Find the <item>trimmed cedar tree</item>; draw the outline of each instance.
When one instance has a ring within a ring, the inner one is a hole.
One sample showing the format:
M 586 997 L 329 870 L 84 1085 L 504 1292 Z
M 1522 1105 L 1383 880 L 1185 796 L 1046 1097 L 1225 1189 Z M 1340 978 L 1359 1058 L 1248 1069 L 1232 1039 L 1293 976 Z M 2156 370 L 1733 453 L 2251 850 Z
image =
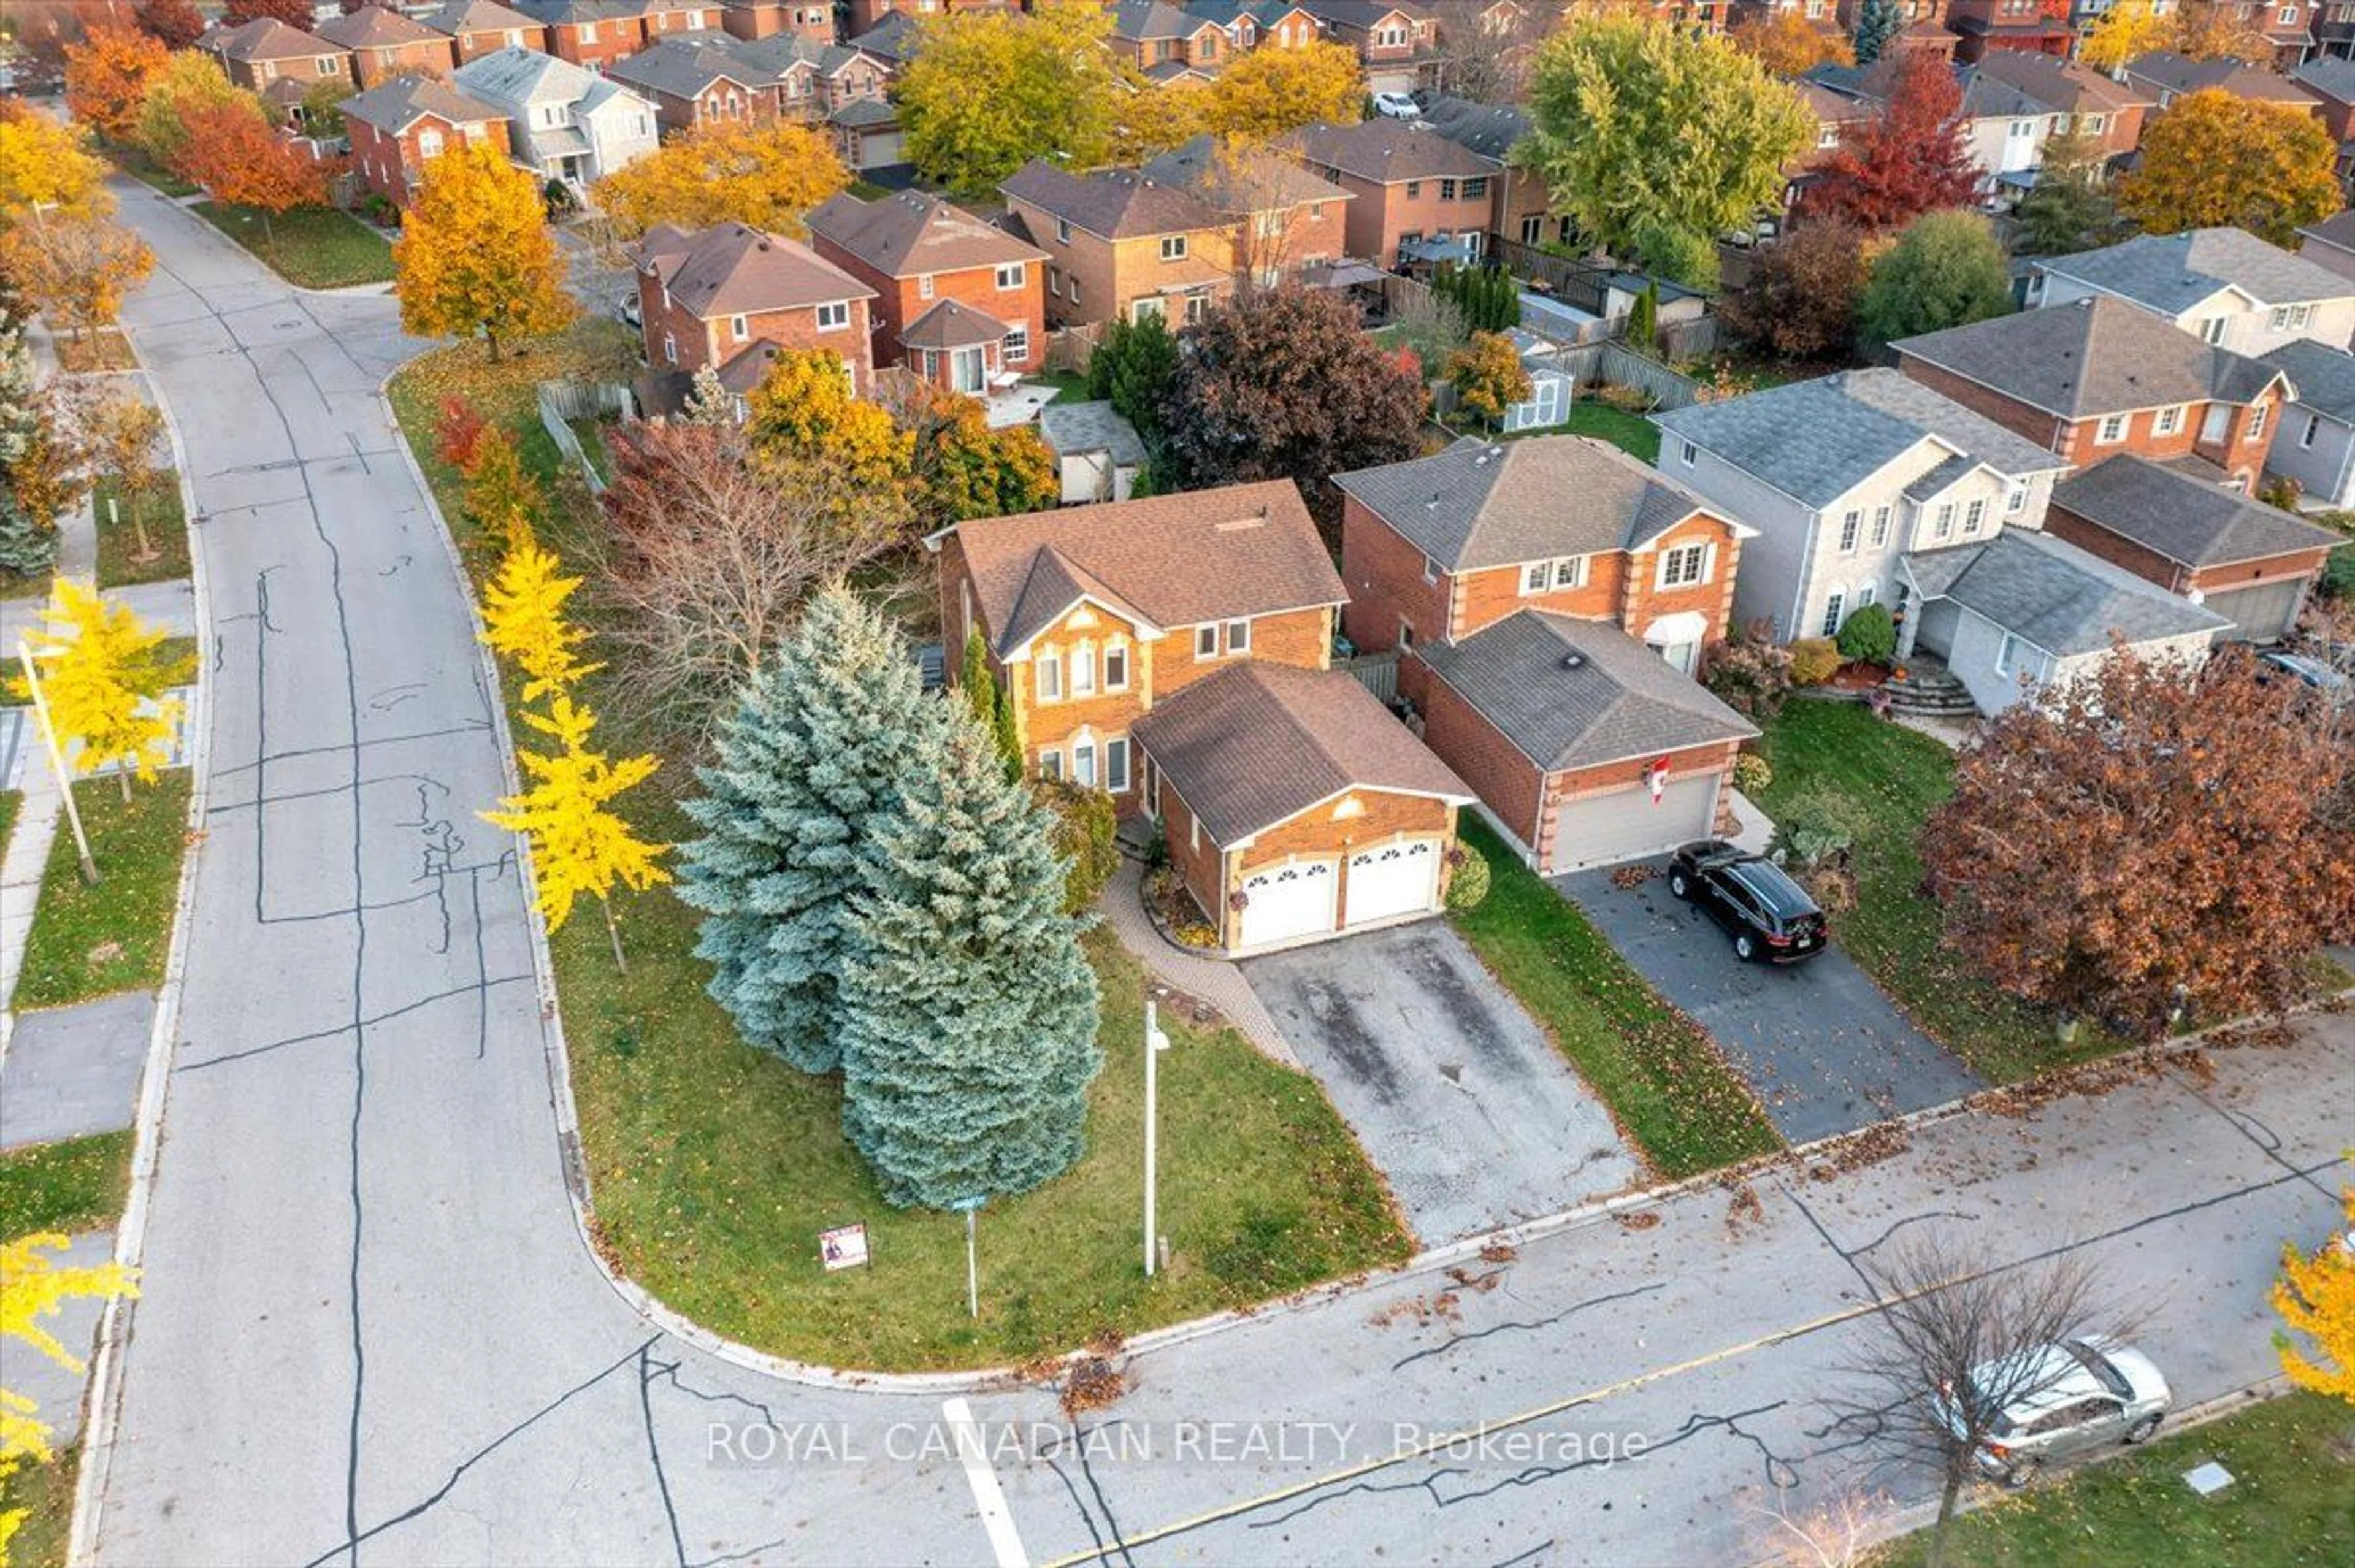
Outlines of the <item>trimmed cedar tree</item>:
M 1088 397 L 1108 401 L 1146 437 L 1157 434 L 1163 405 L 1177 375 L 1181 355 L 1177 339 L 1160 314 L 1151 314 L 1136 321 L 1116 316 L 1107 325 L 1088 362 Z
M 1025 1193 L 1062 1174 L 1083 1154 L 1087 1091 L 1099 1071 L 1097 981 L 1079 944 L 1080 922 L 1061 907 L 1069 867 L 1052 848 L 1053 816 L 1023 784 L 1007 780 L 990 734 L 956 705 L 926 703 L 929 722 L 920 750 L 901 762 L 908 777 L 898 809 L 884 817 L 875 836 L 867 883 L 851 900 L 843 1043 L 845 1134 L 871 1164 L 887 1201 L 901 1207 L 950 1208 L 968 1199 Z
M 2120 208 L 2150 233 L 2169 233 L 2203 227 L 2238 226 L 2278 245 L 2294 245 L 2296 229 L 2339 210 L 2344 204 L 2335 173 L 2336 147 L 2322 123 L 2300 108 L 2238 98 L 2218 89 L 2181 97 L 2143 132 L 2138 167 L 2117 181 Z
M 805 232 L 805 212 L 847 188 L 850 176 L 827 139 L 805 125 L 781 121 L 761 125 L 710 124 L 663 144 L 656 151 L 599 180 L 592 192 L 597 204 L 627 235 L 666 223 L 693 229 L 732 220 L 771 233 L 800 238 Z
M 1901 228 L 1926 211 L 1974 207 L 1980 176 L 1964 136 L 1960 86 L 1945 60 L 1935 50 L 1915 49 L 1902 55 L 1886 103 L 1871 120 L 1842 128 L 1838 147 L 1824 161 L 1800 208 L 1806 218 L 1841 218 L 1874 233 Z
M 953 11 L 919 21 L 920 45 L 894 92 L 906 127 L 906 155 L 923 175 L 968 197 L 989 196 L 1025 163 L 1049 150 L 1075 168 L 1093 167 L 1111 150 L 1127 92 L 1109 45 L 1114 18 L 1108 11 L 1082 0 L 1042 0 L 1029 15 L 1006 11 Z
M 1855 340 L 1858 303 L 1868 275 L 1862 231 L 1839 219 L 1818 219 L 1796 227 L 1786 237 L 1757 252 L 1747 278 L 1722 297 L 1721 311 L 1730 328 L 1746 342 L 1782 357 L 1797 359 L 1843 358 Z
M 565 267 L 546 220 L 536 180 L 488 144 L 464 144 L 443 152 L 426 164 L 421 187 L 393 250 L 403 329 L 422 336 L 482 336 L 495 362 L 504 343 L 543 336 L 565 326 L 575 312 L 565 288 Z
M 1317 123 L 1348 123 L 1360 119 L 1365 94 L 1357 54 L 1345 45 L 1317 42 L 1300 49 L 1263 48 L 1242 55 L 1220 74 L 1204 93 L 1202 126 L 1216 135 L 1263 140 Z
M 1192 488 L 1280 478 L 1292 478 L 1327 527 L 1338 527 L 1338 498 L 1327 480 L 1333 474 L 1403 460 L 1418 453 L 1426 398 L 1423 385 L 1404 371 L 1361 330 L 1355 307 L 1328 292 L 1289 287 L 1252 293 L 1214 312 L 1196 330 L 1163 411 L 1164 456 Z
M 2247 651 L 2233 646 L 2198 668 L 2114 649 L 2095 673 L 2006 709 L 1959 758 L 1954 795 L 1930 816 L 1920 841 L 1929 885 L 1944 910 L 1945 941 L 2002 988 L 2067 1016 L 2105 1019 L 2148 1039 L 2159 1038 L 2183 1007 L 2209 1019 L 2284 1008 L 2310 993 L 2309 956 L 2327 942 L 2345 939 L 2355 918 L 2355 739 L 2299 684 L 2256 682 Z M 2184 931 L 2186 911 L 2198 911 L 2195 933 Z
M 1692 36 L 1665 20 L 1608 11 L 1582 16 L 1540 47 L 1531 73 L 1531 133 L 1514 148 L 1513 162 L 1544 176 L 1558 208 L 1616 256 L 1635 260 L 1678 283 L 1707 288 L 1716 282 L 1715 236 L 1753 223 L 1761 212 L 1780 205 L 1785 168 L 1814 142 L 1817 123 L 1796 92 L 1721 37 Z
M 108 138 L 121 140 L 131 133 L 151 78 L 165 65 L 170 53 L 163 42 L 144 33 L 101 27 L 64 50 L 66 99 L 76 121 L 85 123 Z
M 879 828 L 897 815 L 929 715 L 916 664 L 880 618 L 839 587 L 815 595 L 799 626 L 781 639 L 768 663 L 744 686 L 736 710 L 719 728 L 716 763 L 698 771 L 704 794 L 684 806 L 705 836 L 681 847 L 680 898 L 706 914 L 696 955 L 716 966 L 708 991 L 730 1012 L 741 1037 L 808 1072 L 829 1072 L 839 1067 L 846 1003 L 839 987 L 847 949 L 846 893 L 864 874 Z
M 1875 350 L 1897 339 L 2009 314 L 2013 307 L 2008 260 L 1987 220 L 1974 212 L 1941 211 L 1920 217 L 1874 264 L 1858 304 L 1859 336 L 1865 347 Z
M 140 27 L 172 49 L 184 49 L 192 46 L 207 28 L 207 22 L 192 0 L 149 0 L 134 13 Z

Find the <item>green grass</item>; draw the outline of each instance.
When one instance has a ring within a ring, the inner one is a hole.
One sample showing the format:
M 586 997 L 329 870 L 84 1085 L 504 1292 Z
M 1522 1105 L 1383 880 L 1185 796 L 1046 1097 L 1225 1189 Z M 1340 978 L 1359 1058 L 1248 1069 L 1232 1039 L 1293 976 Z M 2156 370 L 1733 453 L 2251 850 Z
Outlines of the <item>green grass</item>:
M 847 187 L 849 194 L 862 200 L 872 201 L 886 199 L 893 194 L 890 189 L 862 178 L 853 177 Z
M 59 1006 L 124 989 L 154 987 L 163 979 L 184 842 L 189 783 L 186 769 L 173 769 L 135 788 L 126 805 L 112 777 L 80 781 L 74 789 L 102 880 L 94 888 L 80 882 L 72 835 L 62 821 L 51 847 L 15 1000 L 20 1009 Z
M 98 580 L 101 589 L 187 578 L 192 572 L 188 538 L 176 472 L 164 469 L 140 499 L 140 516 L 153 559 L 139 560 L 139 528 L 134 526 L 130 496 L 120 496 L 121 522 L 110 522 L 109 502 L 118 498 L 119 485 L 112 477 L 97 482 L 93 494 L 99 544 Z
M 0 1514 L 25 1509 L 28 1515 L 9 1544 L 9 1562 L 16 1568 L 62 1568 L 66 1563 L 80 1457 L 79 1445 L 59 1450 L 48 1465 L 30 1464 L 0 1480 Z
M 2062 1484 L 2037 1488 L 1964 1515 L 1951 1527 L 1945 1561 L 1953 1568 L 2147 1568 L 2156 1564 L 2230 1564 L 2233 1568 L 2295 1568 L 2355 1561 L 2355 1413 L 2344 1403 L 2301 1392 L 2131 1450 L 2079 1472 Z M 2204 1499 L 2184 1484 L 2182 1473 L 2211 1459 L 2221 1463 L 2236 1479 L 2224 1491 Z M 1920 1533 L 1902 1539 L 1874 1559 L 1876 1568 L 1912 1568 L 1924 1561 L 1928 1537 Z
M 265 239 L 265 223 L 259 210 L 206 200 L 193 209 L 300 288 L 324 289 L 390 281 L 394 275 L 390 246 L 366 224 L 335 208 L 325 207 L 299 208 L 269 219 L 270 239 Z
M 1540 1022 L 1662 1177 L 1674 1180 L 1784 1147 L 1758 1103 L 1703 1029 L 1667 1004 L 1571 902 L 1529 868 L 1483 822 L 1466 815 L 1462 835 L 1488 859 L 1493 878 L 1491 891 L 1477 909 L 1451 917 L 1487 966 Z
M 1568 420 L 1559 429 L 1559 432 L 1591 435 L 1614 443 L 1646 464 L 1657 464 L 1660 442 L 1660 430 L 1640 415 L 1590 399 L 1574 400 Z
M 566 421 L 580 444 L 588 462 L 601 480 L 610 481 L 612 475 L 611 460 L 603 435 L 603 421 L 592 417 L 574 417 Z
M 127 1129 L 18 1149 L 0 1156 L 0 1243 L 41 1232 L 73 1233 L 111 1225 L 119 1218 L 126 1200 L 134 1134 Z
M 144 150 L 134 145 L 109 142 L 101 144 L 104 155 L 124 172 L 167 196 L 177 198 L 197 194 L 201 187 L 155 165 Z
M 0 846 L 4 846 L 21 809 L 23 797 L 22 793 L 16 790 L 0 790 Z M 5 676 L 5 671 L 0 671 L 0 676 Z
M 1847 803 L 1860 829 L 1851 853 L 1859 905 L 1832 922 L 1838 942 L 1918 1025 L 1996 1083 L 2105 1055 L 2126 1043 L 2089 1022 L 2069 1046 L 2058 1042 L 2051 1017 L 2013 998 L 1972 973 L 1945 944 L 1940 910 L 1918 891 L 1923 872 L 1917 844 L 1925 820 L 1953 789 L 1954 753 L 1931 737 L 1874 717 L 1860 704 L 1795 699 L 1766 728 L 1761 749 L 1774 769 L 1774 781 L 1756 802 L 1773 818 L 1809 795 L 1823 794 Z
M 1026 384 L 1055 388 L 1058 393 L 1058 401 L 1066 403 L 1088 400 L 1090 394 L 1087 376 L 1080 372 L 1065 370 L 1041 371 L 1024 377 Z

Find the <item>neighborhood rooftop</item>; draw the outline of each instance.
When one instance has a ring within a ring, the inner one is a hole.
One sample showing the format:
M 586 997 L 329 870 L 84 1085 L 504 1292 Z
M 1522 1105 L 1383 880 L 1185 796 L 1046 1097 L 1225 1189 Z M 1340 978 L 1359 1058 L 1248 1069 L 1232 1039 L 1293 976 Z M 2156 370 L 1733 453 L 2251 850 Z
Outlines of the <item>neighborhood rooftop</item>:
M 2231 286 L 2262 305 L 2318 301 L 2355 293 L 2355 283 L 2314 261 L 2280 249 L 2238 228 L 2208 228 L 2165 235 L 2145 235 L 2101 250 L 2047 259 L 2038 264 L 2049 273 L 2068 277 L 2174 317 Z
M 935 197 L 909 190 L 866 202 L 847 193 L 837 194 L 806 215 L 809 229 L 890 276 L 900 277 L 944 272 L 968 268 L 1044 259 L 1041 251 Z
M 796 242 L 734 222 L 690 233 L 665 224 L 648 231 L 636 251 L 639 262 L 653 269 L 672 298 L 701 318 L 774 310 L 805 304 L 874 297 L 874 291 Z
M 2262 362 L 2286 374 L 2296 390 L 2299 406 L 2346 422 L 2355 423 L 2355 354 L 2301 337 L 2278 347 L 2260 357 Z
M 1024 201 L 1096 236 L 1108 239 L 1133 238 L 1217 227 L 1218 216 L 1188 191 L 1156 181 L 1134 170 L 1106 170 L 1078 176 L 1040 159 L 1035 159 L 1007 179 L 1000 188 L 1008 197 Z
M 2006 394 L 2038 410 L 2073 419 L 2152 407 L 2211 400 L 2248 403 L 2260 397 L 2279 373 L 2252 358 L 2212 346 L 2125 300 L 2094 295 L 2083 301 L 2007 315 L 1894 342 L 1891 348 Z
M 1119 465 L 1140 466 L 1147 461 L 1148 453 L 1134 424 L 1118 413 L 1110 400 L 1092 400 L 1068 403 L 1059 400 L 1046 404 L 1038 416 L 1041 436 L 1050 449 L 1060 454 L 1104 452 Z
M 2231 621 L 2065 541 L 2034 529 L 2005 528 L 1986 543 L 1904 556 L 1903 568 L 1924 599 L 1945 597 L 2057 657 L 2101 652 L 2117 636 L 2136 644 L 2226 630 Z
M 1476 153 L 1420 123 L 1379 117 L 1350 125 L 1312 124 L 1281 139 L 1278 144 L 1291 147 L 1311 162 L 1378 184 L 1445 176 L 1476 177 L 1497 174 L 1497 161 Z
M 2108 459 L 2063 481 L 2054 491 L 2052 503 L 2182 566 L 2200 568 L 2265 559 L 2297 551 L 2328 548 L 2339 542 L 2339 535 L 2224 486 L 2207 483 L 2137 455 L 2127 454 Z
M 480 102 L 433 77 L 412 73 L 397 77 L 342 101 L 338 108 L 347 117 L 396 135 L 427 115 L 435 116 L 458 126 L 502 118 L 499 111 Z

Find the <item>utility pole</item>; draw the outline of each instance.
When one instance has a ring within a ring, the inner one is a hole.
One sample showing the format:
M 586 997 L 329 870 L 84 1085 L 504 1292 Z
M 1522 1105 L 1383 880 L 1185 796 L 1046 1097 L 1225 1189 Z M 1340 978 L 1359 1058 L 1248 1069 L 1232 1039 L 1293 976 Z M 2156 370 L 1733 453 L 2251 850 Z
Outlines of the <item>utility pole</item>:
M 64 755 L 51 720 L 36 660 L 25 641 L 18 638 L 19 657 L 45 747 L 63 795 L 64 809 L 76 843 L 81 878 L 85 885 L 96 886 L 101 879 L 86 837 Z
M 1156 1230 L 1157 1151 L 1157 1056 L 1168 1048 L 1168 1039 L 1157 1027 L 1157 1002 L 1148 999 L 1146 1006 L 1144 1202 L 1144 1257 L 1146 1275 L 1150 1279 L 1156 1274 L 1158 1243 Z

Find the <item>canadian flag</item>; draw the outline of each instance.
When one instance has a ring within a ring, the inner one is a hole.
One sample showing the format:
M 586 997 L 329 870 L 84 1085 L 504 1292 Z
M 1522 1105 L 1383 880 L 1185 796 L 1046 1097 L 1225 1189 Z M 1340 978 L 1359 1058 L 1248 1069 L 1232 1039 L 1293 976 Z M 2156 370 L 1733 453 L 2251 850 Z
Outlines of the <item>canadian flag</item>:
M 1657 805 L 1663 800 L 1669 773 L 1670 764 L 1668 757 L 1662 756 L 1651 763 L 1646 772 L 1646 779 L 1649 788 L 1653 803 Z

